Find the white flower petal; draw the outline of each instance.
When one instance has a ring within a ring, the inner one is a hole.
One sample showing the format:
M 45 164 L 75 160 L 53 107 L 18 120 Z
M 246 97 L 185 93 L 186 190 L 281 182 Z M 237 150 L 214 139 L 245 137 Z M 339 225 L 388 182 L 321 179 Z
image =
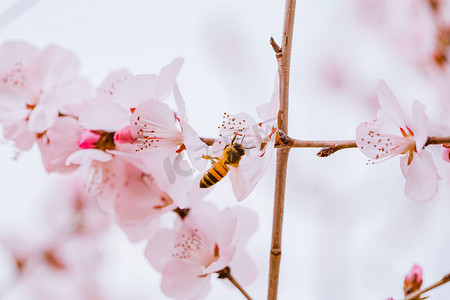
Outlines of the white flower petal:
M 379 104 L 386 114 L 388 114 L 395 123 L 399 127 L 405 128 L 406 124 L 405 123 L 405 119 L 401 108 L 396 98 L 392 92 L 383 80 L 380 80 L 377 87 L 377 92 Z
M 421 201 L 429 200 L 435 196 L 438 190 L 438 183 L 439 177 L 437 174 L 437 170 L 430 152 L 425 150 L 420 153 L 414 153 L 413 159 L 408 166 L 408 155 L 402 157 L 400 162 L 402 171 L 406 179 L 405 186 L 405 193 L 408 198 L 412 200 Z
M 414 135 L 414 139 L 416 143 L 416 148 L 417 152 L 421 152 L 427 140 L 428 136 L 428 118 L 425 113 L 425 106 L 417 100 L 415 100 L 412 107 L 411 129 Z

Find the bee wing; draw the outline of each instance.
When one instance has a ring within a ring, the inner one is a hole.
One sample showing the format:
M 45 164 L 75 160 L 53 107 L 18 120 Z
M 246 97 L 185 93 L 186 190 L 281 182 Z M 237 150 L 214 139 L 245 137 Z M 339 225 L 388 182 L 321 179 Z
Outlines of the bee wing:
M 238 201 L 241 201 L 245 199 L 251 191 L 248 184 L 247 180 L 242 171 L 242 168 L 239 167 L 235 168 L 231 167 L 233 168 L 230 168 L 229 174 L 233 189 L 233 191 Z

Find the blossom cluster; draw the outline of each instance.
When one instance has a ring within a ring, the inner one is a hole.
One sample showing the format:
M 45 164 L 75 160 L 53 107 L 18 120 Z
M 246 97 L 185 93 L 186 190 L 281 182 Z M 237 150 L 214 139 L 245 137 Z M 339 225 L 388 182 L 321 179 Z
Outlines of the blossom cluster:
M 213 177 L 217 182 L 228 174 L 237 200 L 242 201 L 249 195 L 267 167 L 274 146 L 276 117 L 278 110 L 278 93 L 276 87 L 270 102 L 258 108 L 259 121 L 244 113 L 234 115 L 224 114 L 218 137 L 210 148 L 189 124 L 184 101 L 176 80 L 184 59 L 176 58 L 157 74 L 143 74 L 135 75 L 124 69 L 111 72 L 94 91 L 89 82 L 79 74 L 80 62 L 74 53 L 56 46 L 50 46 L 42 50 L 21 42 L 6 42 L 0 48 L 0 120 L 5 138 L 13 141 L 19 150 L 24 151 L 37 144 L 46 170 L 50 172 L 68 173 L 85 166 L 89 169 L 86 181 L 87 189 L 97 197 L 99 207 L 110 214 L 132 242 L 149 241 L 147 256 L 151 264 L 163 274 L 162 289 L 169 296 L 178 299 L 198 298 L 206 294 L 209 287 L 209 276 L 228 267 L 241 284 L 249 284 L 256 277 L 256 266 L 244 249 L 244 245 L 256 228 L 256 215 L 248 209 L 233 207 L 220 212 L 210 203 L 202 200 L 213 187 L 201 188 L 199 184 L 203 176 L 213 176 L 215 164 L 223 163 L 226 173 Z M 244 149 L 234 164 L 228 163 L 223 150 L 235 149 L 238 145 Z M 164 228 L 159 221 L 167 213 L 178 216 L 172 228 Z M 213 165 L 207 167 L 208 159 Z
M 133 74 L 125 69 L 110 72 L 96 90 L 79 74 L 80 62 L 74 53 L 56 46 L 50 46 L 42 50 L 21 42 L 6 42 L 0 48 L 0 120 L 5 138 L 12 141 L 19 150 L 26 151 L 36 143 L 39 148 L 44 167 L 49 172 L 67 173 L 87 169 L 86 181 L 87 189 L 94 194 L 100 208 L 111 216 L 132 242 L 144 241 L 148 243 L 145 253 L 150 264 L 162 274 L 161 288 L 166 295 L 175 299 L 200 299 L 205 297 L 210 287 L 209 278 L 229 269 L 239 283 L 246 285 L 256 278 L 256 266 L 245 250 L 245 245 L 256 229 L 257 219 L 255 213 L 243 207 L 229 207 L 221 211 L 204 199 L 215 185 L 229 179 L 237 202 L 247 198 L 268 167 L 278 135 L 276 124 L 279 107 L 279 89 L 277 78 L 270 101 L 257 108 L 258 120 L 246 113 L 230 114 L 224 113 L 217 137 L 209 146 L 189 123 L 185 102 L 176 79 L 183 64 L 183 59 L 177 58 L 160 70 L 159 74 Z M 406 119 L 397 100 L 384 81 L 380 81 L 377 90 L 380 107 L 376 120 L 360 124 L 356 130 L 356 143 L 362 152 L 375 161 L 401 155 L 400 163 L 402 172 L 406 180 L 405 195 L 414 200 L 430 200 L 437 192 L 439 178 L 431 153 L 425 149 L 428 139 L 428 122 L 424 105 L 417 101 L 413 102 L 411 119 Z M 161 222 L 162 216 L 176 216 L 169 228 Z M 443 147 L 443 158 L 450 162 L 450 148 Z

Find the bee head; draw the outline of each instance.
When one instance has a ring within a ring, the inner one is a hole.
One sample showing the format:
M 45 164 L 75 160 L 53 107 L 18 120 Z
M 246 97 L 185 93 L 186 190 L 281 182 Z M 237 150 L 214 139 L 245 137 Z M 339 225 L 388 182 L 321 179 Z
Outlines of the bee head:
M 241 156 L 245 155 L 245 150 L 243 146 L 241 146 L 243 145 L 239 143 L 235 143 L 234 142 L 233 147 L 239 154 Z

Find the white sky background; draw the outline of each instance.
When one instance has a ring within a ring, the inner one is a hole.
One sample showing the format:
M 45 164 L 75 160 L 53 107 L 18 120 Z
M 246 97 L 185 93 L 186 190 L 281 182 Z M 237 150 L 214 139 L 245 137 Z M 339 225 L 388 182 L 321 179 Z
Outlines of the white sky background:
M 160 68 L 179 56 L 184 57 L 185 62 L 178 80 L 186 105 L 190 123 L 202 137 L 215 137 L 223 112 L 233 113 L 246 112 L 254 115 L 257 106 L 270 100 L 277 64 L 269 40 L 272 35 L 277 42 L 281 41 L 284 1 L 229 0 L 225 1 L 136 1 L 86 0 L 70 1 L 43 0 L 22 2 L 34 4 L 25 12 L 4 26 L 0 18 L 0 42 L 17 38 L 43 48 L 49 44 L 57 44 L 74 51 L 82 60 L 82 74 L 97 86 L 110 71 L 126 67 L 133 73 L 158 73 Z M 424 285 L 429 285 L 450 271 L 450 211 L 449 166 L 439 161 L 438 147 L 431 147 L 442 178 L 438 195 L 429 202 L 419 203 L 408 200 L 403 193 L 404 181 L 397 158 L 379 164 L 366 166 L 367 159 L 356 149 L 343 150 L 327 158 L 316 158 L 317 150 L 293 149 L 290 155 L 288 172 L 279 299 L 345 300 L 380 300 L 388 297 L 401 298 L 403 277 L 415 262 L 424 267 Z M 375 91 L 378 80 L 382 77 L 392 89 L 404 108 L 408 110 L 415 97 L 425 103 L 432 123 L 439 123 L 436 94 L 421 74 L 397 54 L 384 37 L 355 18 L 355 1 L 323 1 L 298 1 L 297 5 L 292 52 L 289 133 L 293 138 L 312 139 L 354 139 L 355 129 L 360 122 L 375 118 L 377 109 Z M 55 180 L 58 175 L 46 175 L 36 147 L 13 162 L 13 146 L 6 144 L 0 146 L 0 235 L 31 227 L 47 191 L 53 187 L 48 181 Z M 111 299 L 166 299 L 159 289 L 159 276 L 141 255 L 144 244 L 130 244 L 117 228 L 104 243 L 111 264 L 101 276 Z M 258 232 L 248 245 L 248 250 L 257 262 L 259 269 L 258 279 L 246 289 L 255 300 L 266 298 L 274 179 L 274 162 L 253 193 L 241 204 L 258 211 L 260 224 Z M 231 191 L 231 184 L 227 181 L 217 186 L 207 199 L 220 207 L 236 204 Z M 242 295 L 219 280 L 213 280 L 213 288 L 207 299 L 241 299 Z M 333 68 L 343 73 L 350 83 L 345 89 L 332 88 L 325 74 Z M 450 285 L 432 292 L 432 300 L 449 299 Z M 0 14 L 17 1 L 0 0 Z M 9 295 L 8 300 L 28 299 L 14 292 Z

